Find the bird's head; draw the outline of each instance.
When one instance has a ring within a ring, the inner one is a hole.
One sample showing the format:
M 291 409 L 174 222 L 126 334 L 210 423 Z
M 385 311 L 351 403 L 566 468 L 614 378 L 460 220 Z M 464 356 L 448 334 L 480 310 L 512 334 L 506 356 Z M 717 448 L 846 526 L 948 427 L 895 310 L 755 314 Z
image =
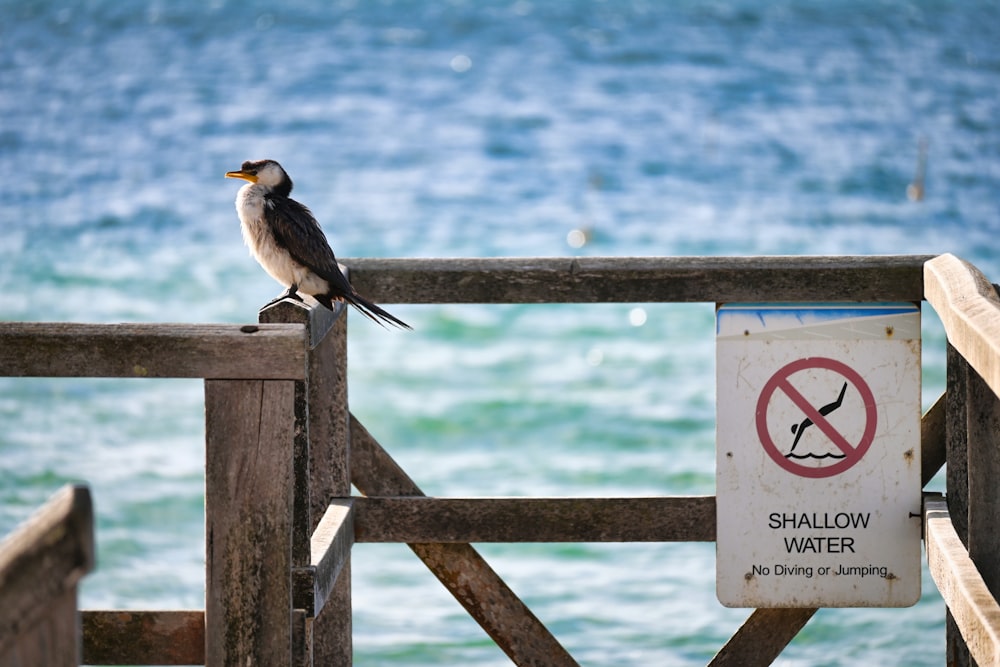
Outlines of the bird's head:
M 226 178 L 239 178 L 268 188 L 287 197 L 292 188 L 292 181 L 278 162 L 268 159 L 263 160 L 245 161 L 239 170 L 225 173 Z

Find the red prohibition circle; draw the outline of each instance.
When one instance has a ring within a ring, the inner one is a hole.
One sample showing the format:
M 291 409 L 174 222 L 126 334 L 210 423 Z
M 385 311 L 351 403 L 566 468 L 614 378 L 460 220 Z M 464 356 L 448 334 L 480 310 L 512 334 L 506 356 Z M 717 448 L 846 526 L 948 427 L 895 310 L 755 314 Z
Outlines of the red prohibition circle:
M 756 406 L 756 427 L 761 444 L 770 457 L 781 467 L 794 475 L 810 478 L 822 478 L 831 477 L 846 471 L 860 461 L 874 441 L 877 424 L 877 408 L 874 396 L 870 388 L 858 372 L 840 361 L 823 357 L 808 357 L 791 362 L 780 369 L 764 384 Z M 797 407 L 845 454 L 845 458 L 830 466 L 818 467 L 806 466 L 790 460 L 776 446 L 767 426 L 767 407 L 778 388 L 782 390 Z M 831 425 L 829 421 L 790 384 L 788 379 L 793 373 L 814 368 L 825 369 L 841 374 L 860 392 L 865 408 L 865 429 L 859 441 L 852 444 Z

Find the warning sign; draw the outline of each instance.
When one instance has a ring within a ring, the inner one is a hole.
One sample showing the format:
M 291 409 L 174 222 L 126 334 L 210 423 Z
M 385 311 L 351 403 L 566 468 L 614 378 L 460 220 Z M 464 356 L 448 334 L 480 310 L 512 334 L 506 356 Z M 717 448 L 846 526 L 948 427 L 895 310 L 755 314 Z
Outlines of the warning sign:
M 920 312 L 915 303 L 870 304 L 725 304 L 717 310 L 717 594 L 727 607 L 910 606 L 920 596 Z
M 806 477 L 829 477 L 848 469 L 860 460 L 873 442 L 877 424 L 877 411 L 874 397 L 869 387 L 859 373 L 844 363 L 824 357 L 798 359 L 783 367 L 770 378 L 759 395 L 756 411 L 756 428 L 761 444 L 778 465 L 794 474 Z M 809 382 L 811 377 L 801 371 L 827 370 L 844 380 L 836 399 L 821 406 L 815 405 L 798 390 L 790 378 L 795 374 L 798 382 Z M 782 405 L 782 396 L 792 403 L 791 410 L 780 411 L 776 408 L 770 411 L 782 414 L 802 414 L 802 420 L 791 424 L 791 438 L 782 433 L 772 434 L 773 422 L 781 417 L 768 417 L 770 407 Z M 851 424 L 861 423 L 863 427 L 859 438 L 851 438 L 843 433 L 841 427 L 832 422 L 831 413 L 842 408 L 839 421 Z M 820 434 L 817 438 L 825 447 L 806 444 L 801 442 L 810 427 Z M 860 400 L 843 408 L 849 386 Z M 783 443 L 791 440 L 786 454 L 776 440 Z

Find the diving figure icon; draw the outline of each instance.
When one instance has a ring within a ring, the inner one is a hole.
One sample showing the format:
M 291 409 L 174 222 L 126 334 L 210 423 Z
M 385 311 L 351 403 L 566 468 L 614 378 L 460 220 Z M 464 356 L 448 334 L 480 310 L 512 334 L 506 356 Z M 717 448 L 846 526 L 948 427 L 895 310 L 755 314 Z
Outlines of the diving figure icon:
M 806 428 L 814 425 L 813 420 L 807 417 L 802 422 L 791 425 L 791 431 L 795 436 L 792 446 L 788 454 L 785 455 L 786 458 L 836 458 L 841 459 L 845 457 L 844 453 L 839 454 L 829 453 L 818 455 L 812 453 L 802 454 L 796 454 L 795 450 Z M 848 384 L 846 381 L 840 391 L 838 398 L 832 402 L 823 406 L 818 409 L 819 414 L 825 417 L 842 406 L 847 388 Z

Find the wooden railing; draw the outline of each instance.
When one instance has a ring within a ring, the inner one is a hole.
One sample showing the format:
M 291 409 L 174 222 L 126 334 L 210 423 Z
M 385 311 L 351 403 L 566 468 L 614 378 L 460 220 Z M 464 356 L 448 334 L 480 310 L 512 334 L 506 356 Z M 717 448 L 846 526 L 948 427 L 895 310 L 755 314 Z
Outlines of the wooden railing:
M 84 486 L 66 486 L 9 535 L 0 540 L 0 667 L 67 667 L 79 665 L 81 656 L 77 606 L 77 583 L 94 565 L 93 510 L 89 490 Z
M 575 661 L 477 552 L 469 542 L 602 541 L 714 541 L 715 497 L 607 498 L 427 498 L 369 431 L 350 414 L 346 398 L 346 319 L 342 308 L 333 313 L 285 300 L 262 311 L 255 325 L 97 325 L 0 323 L 0 376 L 205 377 L 206 427 L 206 607 L 204 611 L 84 611 L 84 661 L 90 664 L 349 665 L 352 659 L 350 553 L 354 542 L 405 542 L 517 665 L 576 665 Z M 961 657 L 966 637 L 970 653 L 984 665 L 997 653 L 995 565 L 997 532 L 987 528 L 1000 500 L 987 484 L 998 462 L 979 468 L 998 432 L 996 398 L 1000 380 L 1000 312 L 992 287 L 971 267 L 948 255 L 868 257 L 482 259 L 478 260 L 346 260 L 353 284 L 382 303 L 699 302 L 772 301 L 920 301 L 925 295 L 941 316 L 950 342 L 948 391 L 925 415 L 922 423 L 923 479 L 926 484 L 948 459 L 948 504 L 929 499 L 925 512 L 930 566 L 951 610 L 948 650 Z M 758 609 L 711 661 L 713 665 L 769 665 L 814 613 L 816 609 Z M 949 537 L 953 521 L 958 536 L 967 535 L 968 552 Z
M 995 599 L 1000 595 L 1000 461 L 1000 301 L 995 287 L 974 267 L 950 255 L 943 255 L 925 264 L 925 297 L 941 318 L 948 338 L 946 411 L 947 499 L 928 500 L 925 504 L 925 539 L 929 569 L 949 609 L 947 624 L 947 664 L 952 665 L 1000 665 L 1000 607 Z

